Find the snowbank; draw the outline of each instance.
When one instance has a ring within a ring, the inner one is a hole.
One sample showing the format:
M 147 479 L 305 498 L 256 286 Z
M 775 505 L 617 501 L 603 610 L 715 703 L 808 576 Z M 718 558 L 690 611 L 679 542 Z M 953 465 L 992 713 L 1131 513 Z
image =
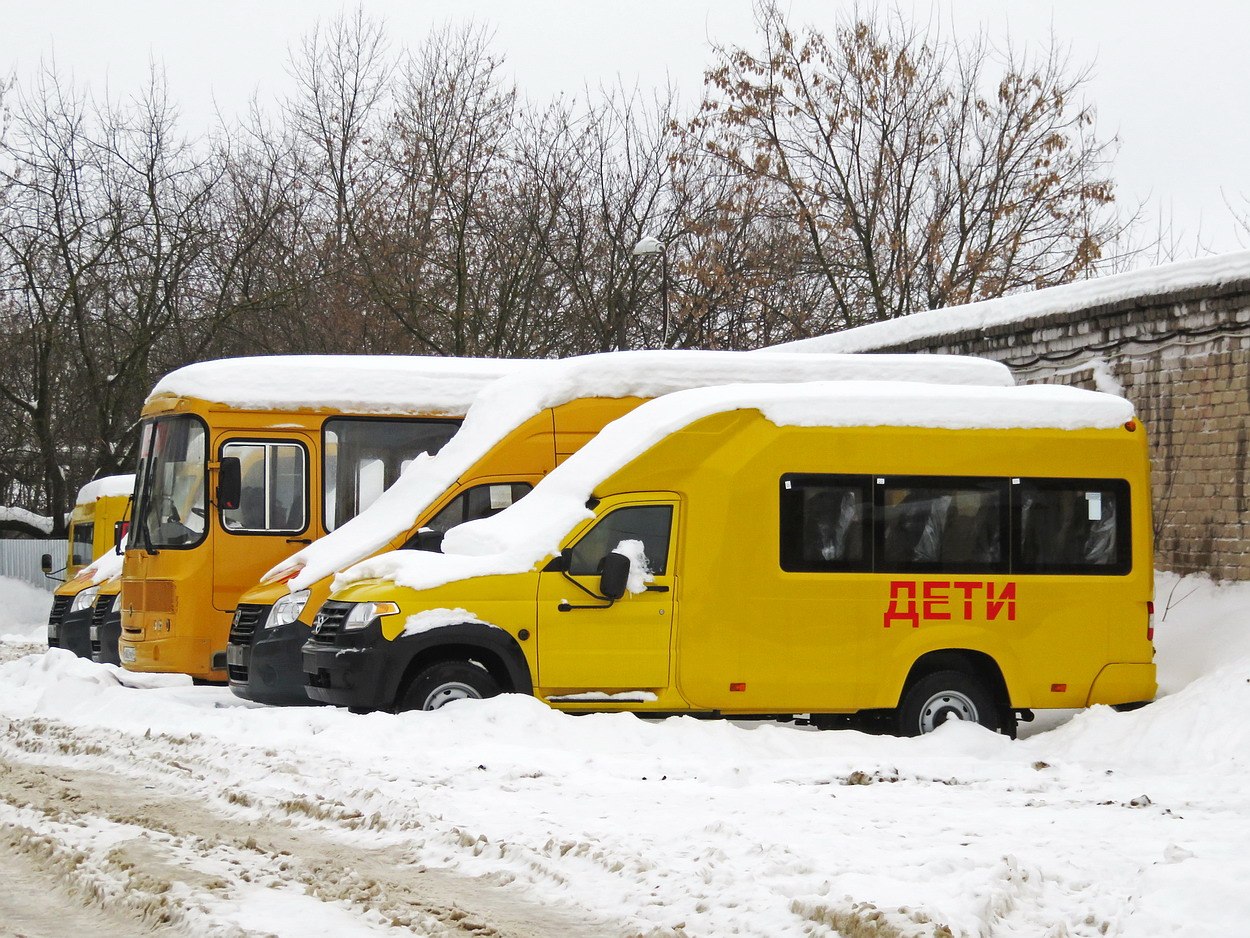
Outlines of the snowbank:
M 1063 386 L 1039 385 L 1013 388 L 929 386 L 918 392 L 916 385 L 894 382 L 814 382 L 782 385 L 735 385 L 679 391 L 650 401 L 614 422 L 546 477 L 528 496 L 493 517 L 465 523 L 446 532 L 442 554 L 394 550 L 360 562 L 335 576 L 334 590 L 364 579 L 378 577 L 419 590 L 470 577 L 525 572 L 557 550 L 561 539 L 580 521 L 591 516 L 584 505 L 597 485 L 662 439 L 704 417 L 738 409 L 756 409 L 778 426 L 898 426 L 951 428 L 1115 428 L 1134 417 L 1132 405 L 1122 398 Z
M 420 457 L 374 504 L 330 534 L 305 547 L 268 571 L 262 580 L 270 583 L 295 574 L 288 582 L 289 591 L 295 592 L 380 550 L 395 537 L 410 530 L 418 517 L 502 438 L 539 412 L 581 398 L 652 398 L 688 388 L 737 383 L 891 379 L 897 381 L 961 385 L 1012 386 L 1010 370 L 997 362 L 962 356 L 768 354 L 704 351 L 636 351 L 590 355 L 542 363 L 501 379 L 481 392 L 455 436 L 436 455 Z
M 1159 596 L 1181 596 L 1161 622 L 1160 673 L 1203 670 L 1168 697 L 1131 714 L 1097 707 L 1048 732 L 1015 742 L 962 723 L 917 740 L 684 718 L 644 721 L 624 713 L 570 717 L 522 695 L 454 704 L 434 713 L 356 715 L 330 708 L 248 707 L 224 690 L 158 675 L 143 690 L 122 685 L 128 675 L 57 650 L 0 664 L 0 713 L 10 724 L 3 755 L 109 773 L 124 785 L 163 787 L 255 824 L 318 827 L 362 848 L 400 845 L 411 863 L 509 884 L 539 902 L 571 904 L 616 922 L 627 933 L 788 938 L 840 933 L 908 936 L 1048 935 L 1194 938 L 1245 933 L 1244 881 L 1250 870 L 1244 779 L 1250 752 L 1250 668 L 1247 587 L 1160 576 Z M 213 880 L 217 901 L 265 902 L 263 894 L 246 889 L 263 858 L 252 851 L 246 881 Z M 52 840 L 82 828 L 29 814 L 22 821 Z M 367 921 L 338 915 L 338 935 L 373 935 Z M 80 851 L 77 862 L 108 872 L 107 860 Z M 225 933 L 209 920 L 191 934 Z
M 17 579 L 0 576 L 0 642 L 23 641 L 45 641 L 48 616 L 51 608 L 52 594 Z

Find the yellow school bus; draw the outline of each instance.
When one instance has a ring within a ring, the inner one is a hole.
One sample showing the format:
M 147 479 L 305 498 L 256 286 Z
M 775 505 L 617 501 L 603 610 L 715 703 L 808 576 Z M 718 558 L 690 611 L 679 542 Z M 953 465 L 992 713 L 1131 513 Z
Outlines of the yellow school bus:
M 89 627 L 92 607 L 96 600 L 98 582 L 92 576 L 80 577 L 83 570 L 94 561 L 114 549 L 121 540 L 135 479 L 134 475 L 118 475 L 99 478 L 82 487 L 70 516 L 65 581 L 54 590 L 47 631 L 49 647 L 63 647 L 83 657 L 91 657 Z M 51 570 L 51 557 L 44 555 L 45 574 Z
M 67 534 L 68 542 L 66 581 L 74 580 L 82 568 L 118 544 L 134 486 L 134 474 L 101 477 L 88 483 L 80 489 L 75 505 L 71 512 Z
M 512 504 L 608 424 L 650 398 L 681 389 L 723 383 L 862 379 L 892 374 L 901 380 L 1006 386 L 1012 383 L 1009 371 L 999 363 L 956 356 L 774 354 L 696 351 L 610 352 L 544 363 L 519 375 L 504 377 L 480 394 L 455 437 L 432 459 L 416 466 L 381 500 L 340 529 L 299 552 L 269 573 L 268 580 L 240 597 L 226 652 L 231 690 L 242 698 L 273 704 L 307 704 L 300 650 L 309 636 L 312 616 L 329 595 L 334 572 L 384 550 L 411 548 L 437 550 L 444 533 L 455 525 L 494 514 Z
M 1010 733 L 1036 709 L 1138 704 L 1154 697 L 1151 528 L 1146 435 L 1127 400 L 1066 387 L 976 388 L 833 382 L 681 391 L 646 403 L 614 422 L 516 504 L 497 515 L 448 531 L 443 554 L 391 552 L 349 568 L 318 615 L 303 655 L 308 695 L 315 700 L 362 710 L 433 709 L 450 700 L 512 692 L 531 694 L 562 710 L 806 719 L 820 726 L 870 725 L 913 736 L 956 718 Z
M 256 357 L 200 363 L 174 371 L 158 383 L 143 407 L 135 500 L 122 574 L 120 660 L 130 670 L 186 673 L 199 680 L 225 682 L 227 634 L 238 597 L 275 563 L 351 518 L 380 494 L 419 454 L 435 452 L 453 435 L 475 394 L 490 381 L 524 367 L 529 362 L 392 356 L 313 356 Z

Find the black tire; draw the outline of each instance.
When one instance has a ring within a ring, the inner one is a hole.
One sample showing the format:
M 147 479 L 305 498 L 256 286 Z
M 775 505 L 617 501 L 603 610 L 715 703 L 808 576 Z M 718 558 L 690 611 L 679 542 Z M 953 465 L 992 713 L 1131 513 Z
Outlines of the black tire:
M 989 690 L 978 680 L 965 672 L 956 670 L 944 670 L 924 676 L 912 683 L 905 691 L 896 713 L 896 732 L 902 736 L 916 736 L 931 732 L 949 719 L 955 719 L 976 722 L 996 732 L 1010 731 L 1005 719 L 1005 713 Z
M 411 682 L 399 702 L 398 711 L 419 710 L 435 710 L 453 700 L 462 699 L 483 699 L 498 695 L 501 691 L 499 684 L 491 674 L 480 666 L 464 661 L 449 661 L 434 664 L 419 672 Z

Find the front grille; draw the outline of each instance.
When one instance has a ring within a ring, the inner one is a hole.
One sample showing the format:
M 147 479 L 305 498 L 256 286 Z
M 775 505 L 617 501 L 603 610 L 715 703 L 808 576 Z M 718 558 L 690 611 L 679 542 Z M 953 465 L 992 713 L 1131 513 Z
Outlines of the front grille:
M 117 596 L 113 595 L 101 595 L 97 599 L 93 609 L 90 627 L 92 654 L 98 657 L 101 647 L 99 636 L 99 631 Z
M 343 624 L 354 604 L 340 601 L 327 601 L 320 608 L 313 620 L 312 627 L 312 640 L 330 643 L 334 642 L 335 638 L 342 629 Z
M 267 605 L 249 604 L 242 604 L 236 609 L 229 635 L 229 642 L 235 644 L 250 645 L 254 634 L 257 629 L 267 616 L 271 607 Z
M 49 618 L 49 624 L 59 625 L 73 600 L 74 596 L 70 595 L 57 595 L 54 598 Z
M 48 642 L 50 647 L 59 647 L 59 627 L 74 597 L 70 595 L 55 595 L 49 616 Z
M 236 608 L 229 635 L 229 644 L 233 646 L 251 646 L 256 629 L 264 622 L 271 608 L 269 605 L 251 604 L 241 604 Z M 226 667 L 228 679 L 233 682 L 247 684 L 249 677 L 249 667 L 242 663 L 230 663 L 232 653 L 227 655 Z

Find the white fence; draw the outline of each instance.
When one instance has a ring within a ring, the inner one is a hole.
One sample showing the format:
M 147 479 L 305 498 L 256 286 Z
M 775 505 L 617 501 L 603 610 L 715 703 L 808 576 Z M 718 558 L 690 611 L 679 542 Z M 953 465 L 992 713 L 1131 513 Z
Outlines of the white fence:
M 64 576 L 63 569 L 67 554 L 67 541 L 63 539 L 0 538 L 0 575 L 21 580 L 39 588 L 51 591 L 57 587 Z M 55 579 L 46 577 L 41 569 L 41 558 L 44 553 L 51 555 Z

